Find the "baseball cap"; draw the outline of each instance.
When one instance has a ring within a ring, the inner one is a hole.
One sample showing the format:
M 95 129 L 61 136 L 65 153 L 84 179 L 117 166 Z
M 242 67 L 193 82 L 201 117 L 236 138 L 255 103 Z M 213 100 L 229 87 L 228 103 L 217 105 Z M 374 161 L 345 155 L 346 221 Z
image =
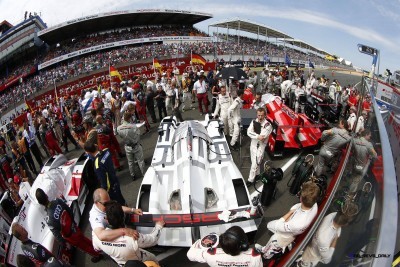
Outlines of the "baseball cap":
M 253 89 L 255 87 L 251 84 L 249 84 L 248 87 L 249 88 Z

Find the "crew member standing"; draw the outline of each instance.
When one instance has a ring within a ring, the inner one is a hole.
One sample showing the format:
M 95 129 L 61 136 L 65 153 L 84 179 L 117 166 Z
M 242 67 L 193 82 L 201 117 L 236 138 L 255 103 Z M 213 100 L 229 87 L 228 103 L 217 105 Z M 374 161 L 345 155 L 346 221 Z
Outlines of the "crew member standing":
M 344 214 L 340 212 L 334 212 L 327 215 L 322 221 L 310 243 L 308 244 L 303 253 L 301 259 L 298 260 L 298 266 L 305 267 L 309 267 L 316 266 L 320 261 L 324 264 L 329 264 L 331 260 L 336 247 L 337 241 L 341 233 L 341 228 L 349 223 L 350 218 Z
M 205 80 L 205 76 L 203 75 L 201 75 L 198 81 L 196 81 L 194 85 L 193 90 L 196 95 L 198 100 L 198 104 L 199 110 L 201 116 L 204 114 L 208 113 L 208 105 L 207 86 Z M 204 104 L 204 108 L 203 110 L 203 106 Z
M 100 253 L 94 250 L 91 240 L 84 236 L 84 235 L 74 221 L 74 217 L 71 208 L 61 199 L 57 199 L 49 201 L 48 197 L 42 189 L 38 188 L 35 194 L 37 200 L 39 204 L 44 206 L 47 214 L 45 218 L 46 222 L 56 239 L 63 245 L 66 241 L 72 245 L 91 255 L 92 257 L 92 262 L 98 262 L 103 257 Z
M 263 159 L 264 154 L 267 143 L 270 135 L 273 129 L 271 124 L 266 120 L 266 113 L 264 108 L 259 108 L 257 111 L 257 119 L 252 121 L 247 131 L 247 135 L 251 138 L 250 152 L 251 156 L 251 166 L 248 181 L 247 183 L 249 184 L 253 183 L 256 175 L 259 175 L 260 171 L 260 165 Z
M 233 150 L 238 150 L 238 145 L 239 147 L 238 141 L 237 143 L 239 137 L 240 131 L 240 127 L 241 117 L 240 110 L 242 107 L 242 102 L 243 90 L 238 90 L 237 92 L 237 96 L 231 105 L 228 110 L 229 118 L 229 129 L 231 137 L 230 145 Z
M 50 154 L 54 156 L 57 152 L 57 154 L 62 154 L 62 152 L 57 142 L 57 140 L 55 137 L 55 135 L 51 127 L 49 127 L 44 117 L 42 117 L 40 121 L 41 123 L 39 130 L 39 131 L 41 135 L 43 141 L 44 139 L 44 142 L 49 150 Z
M 98 146 L 94 142 L 90 142 L 86 141 L 84 145 L 84 149 L 90 158 L 94 160 L 94 167 L 95 171 L 100 187 L 104 189 L 108 192 L 111 199 L 118 201 L 121 205 L 125 205 L 126 201 L 122 195 L 120 188 L 120 184 L 114 168 L 114 166 L 111 157 L 111 152 L 107 148 L 101 151 L 98 150 Z
M 143 150 L 141 144 L 139 143 L 140 139 L 140 131 L 135 124 L 131 123 L 132 119 L 132 114 L 128 112 L 125 112 L 123 117 L 122 124 L 117 128 L 117 132 L 125 142 L 125 149 L 128 162 L 129 171 L 131 176 L 132 180 L 135 180 L 135 177 L 142 177 L 144 173 L 144 163 Z M 135 174 L 135 163 L 138 167 L 141 172 Z
M 335 127 L 329 130 L 325 130 L 322 134 L 321 141 L 324 143 L 320 150 L 318 163 L 315 169 L 315 173 L 317 177 L 324 173 L 325 168 L 329 165 L 331 165 L 332 170 L 335 170 L 335 166 L 336 162 L 335 157 L 339 155 L 340 149 L 348 143 L 351 139 L 351 138 L 347 130 L 347 123 L 344 119 L 340 119 L 339 122 L 338 128 Z
M 228 119 L 229 115 L 228 110 L 232 103 L 232 101 L 231 97 L 227 94 L 226 89 L 227 88 L 223 85 L 220 89 L 220 93 L 217 98 L 215 111 L 214 112 L 213 117 L 217 117 L 218 113 L 221 120 L 224 124 L 224 131 L 226 136 L 228 136 L 229 130 L 229 126 Z

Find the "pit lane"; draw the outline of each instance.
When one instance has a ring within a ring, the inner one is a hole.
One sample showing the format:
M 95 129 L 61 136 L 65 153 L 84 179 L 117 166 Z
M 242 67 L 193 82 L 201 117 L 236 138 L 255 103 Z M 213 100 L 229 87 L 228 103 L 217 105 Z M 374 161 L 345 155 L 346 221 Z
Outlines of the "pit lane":
M 278 182 L 276 196 L 270 206 L 264 208 L 264 217 L 255 237 L 256 242 L 264 244 L 268 241 L 271 235 L 266 226 L 267 222 L 279 218 L 283 214 L 293 205 L 298 202 L 298 198 L 289 194 L 287 184 L 291 176 L 291 173 L 296 157 L 302 154 L 307 154 L 303 151 L 290 151 L 281 158 L 271 159 L 268 154 L 265 154 L 264 160 L 272 160 L 271 167 L 281 167 L 284 171 L 284 176 L 282 181 Z M 192 266 L 197 267 L 209 265 L 189 261 L 186 256 L 187 248 L 170 248 L 160 247 L 151 252 L 155 253 L 160 260 L 160 263 L 169 267 L 183 267 Z M 126 158 L 119 160 L 124 167 L 123 170 L 117 173 L 121 184 L 121 190 L 129 206 L 135 207 L 138 192 L 142 178 L 132 182 L 129 173 Z M 249 156 L 250 139 L 244 135 L 242 146 L 242 159 L 239 158 L 239 152 L 233 151 L 233 157 L 245 180 L 247 180 L 251 163 Z M 151 124 L 151 129 L 149 133 L 141 137 L 141 142 L 143 149 L 147 169 L 151 160 L 156 143 L 158 122 L 157 124 Z M 331 80 L 336 79 L 343 85 L 354 84 L 362 80 L 354 71 L 350 74 L 341 72 L 333 72 L 330 70 L 315 70 L 316 77 L 323 75 Z M 93 203 L 91 196 L 90 196 L 81 221 L 81 228 L 87 237 L 91 237 L 91 230 L 88 218 L 88 213 Z M 75 266 L 94 266 L 90 259 L 89 255 L 77 250 L 73 262 Z M 182 115 L 185 120 L 203 120 L 197 109 L 184 112 Z M 117 266 L 115 262 L 109 257 L 104 257 L 106 258 L 95 265 L 101 267 Z M 82 152 L 82 150 L 75 150 L 67 154 L 68 158 L 78 157 Z M 254 187 L 249 187 L 250 194 L 256 194 Z M 259 187 L 262 183 L 258 182 L 255 186 Z M 306 69 L 305 78 L 308 73 Z M 122 140 L 118 137 L 121 144 Z M 317 155 L 315 160 L 318 160 Z

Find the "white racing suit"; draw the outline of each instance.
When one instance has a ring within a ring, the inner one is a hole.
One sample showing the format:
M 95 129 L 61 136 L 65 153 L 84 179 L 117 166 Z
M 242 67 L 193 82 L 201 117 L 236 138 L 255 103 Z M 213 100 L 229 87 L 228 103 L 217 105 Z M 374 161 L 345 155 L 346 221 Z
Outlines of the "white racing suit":
M 315 173 L 318 178 L 324 171 L 328 164 L 335 163 L 334 159 L 339 153 L 341 148 L 349 142 L 351 138 L 346 129 L 341 129 L 336 127 L 329 130 L 325 130 L 322 134 L 321 141 L 324 142 L 319 153 L 319 160 L 317 165 L 315 169 Z M 332 166 L 334 170 L 335 166 Z
M 347 120 L 349 128 L 349 131 L 352 131 L 353 130 L 355 126 L 355 122 L 357 121 L 357 117 L 355 113 L 350 113 L 349 118 Z
M 305 249 L 299 262 L 298 266 L 310 267 L 315 266 L 320 262 L 324 264 L 330 263 L 333 254 L 335 249 L 334 247 L 330 247 L 334 239 L 340 236 L 341 228 L 336 229 L 333 225 L 333 220 L 336 215 L 336 211 L 325 216 L 313 237 L 311 243 L 309 243 Z
M 221 248 L 212 248 L 208 249 L 204 248 L 200 245 L 201 240 L 197 240 L 191 247 L 187 253 L 187 256 L 189 260 L 198 262 L 203 263 L 207 263 L 211 267 L 231 266 L 250 267 L 262 267 L 263 265 L 262 260 L 260 254 L 250 247 L 247 251 L 242 251 L 239 255 L 235 256 L 230 255 L 225 253 Z
M 219 94 L 218 94 L 215 111 L 214 110 L 213 117 L 214 117 L 219 114 L 220 119 L 224 124 L 224 131 L 225 135 L 228 135 L 230 127 L 228 120 L 229 115 L 228 110 L 232 103 L 232 100 L 230 96 L 226 93 L 225 95 Z
M 260 249 L 265 259 L 271 259 L 275 254 L 280 252 L 293 242 L 296 236 L 303 233 L 309 226 L 317 214 L 318 207 L 316 203 L 308 210 L 303 210 L 300 203 L 293 205 L 290 210 L 294 211 L 287 221 L 282 218 L 272 221 L 267 224 L 267 228 L 274 233 L 266 245 Z
M 251 122 L 247 130 L 247 134 L 251 139 L 250 151 L 251 157 L 251 166 L 248 179 L 248 182 L 253 182 L 256 175 L 260 175 L 260 165 L 263 159 L 265 148 L 268 142 L 269 136 L 273 129 L 271 124 L 265 119 L 261 123 L 261 131 L 258 135 L 254 130 L 254 121 Z M 264 142 L 257 139 L 261 135 L 266 137 Z M 258 119 L 255 120 L 259 123 Z
M 300 113 L 304 113 L 304 105 L 300 103 L 300 97 L 305 95 L 306 93 L 304 89 L 305 88 L 299 87 L 298 86 L 295 90 L 295 96 L 296 100 L 295 105 L 295 113 L 299 113 L 299 108 L 301 109 L 300 112 Z
M 240 125 L 239 125 L 241 121 L 240 109 L 242 108 L 242 100 L 240 97 L 236 97 L 235 99 L 228 109 L 229 119 L 229 129 L 230 135 L 232 138 L 230 143 L 232 147 L 233 146 L 234 146 L 238 140 L 240 132 Z
M 139 238 L 136 240 L 129 236 L 122 236 L 112 241 L 100 241 L 94 232 L 92 232 L 93 247 L 97 250 L 101 250 L 110 256 L 115 261 L 120 265 L 124 264 L 129 260 L 133 260 L 146 261 L 148 260 L 158 262 L 155 255 L 147 251 L 142 249 L 156 245 L 159 238 L 162 227 L 156 224 L 153 230 L 150 234 L 139 234 Z
M 142 177 L 144 174 L 144 162 L 143 151 L 142 147 L 139 142 L 140 140 L 140 131 L 135 124 L 130 123 L 123 120 L 121 125 L 117 127 L 117 131 L 125 143 L 125 147 L 126 155 L 128 163 L 130 175 L 133 177 Z M 135 163 L 139 167 L 141 173 L 135 175 Z
M 281 86 L 281 98 L 284 99 L 286 98 L 286 96 L 290 91 L 291 85 L 294 83 L 290 80 L 286 80 L 282 82 L 280 86 Z

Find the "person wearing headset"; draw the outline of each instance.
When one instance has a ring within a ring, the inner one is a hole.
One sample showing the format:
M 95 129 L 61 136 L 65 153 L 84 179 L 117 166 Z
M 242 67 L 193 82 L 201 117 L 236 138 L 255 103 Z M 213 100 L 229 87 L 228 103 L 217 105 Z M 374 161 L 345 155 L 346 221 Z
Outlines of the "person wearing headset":
M 211 247 L 207 248 L 202 245 L 202 239 L 197 240 L 191 247 L 187 253 L 188 260 L 204 263 L 207 263 L 210 267 L 227 266 L 259 267 L 263 266 L 261 255 L 254 249 L 249 247 L 249 244 L 247 236 L 242 228 L 238 226 L 233 226 L 224 233 L 219 236 L 219 243 L 218 247 Z

